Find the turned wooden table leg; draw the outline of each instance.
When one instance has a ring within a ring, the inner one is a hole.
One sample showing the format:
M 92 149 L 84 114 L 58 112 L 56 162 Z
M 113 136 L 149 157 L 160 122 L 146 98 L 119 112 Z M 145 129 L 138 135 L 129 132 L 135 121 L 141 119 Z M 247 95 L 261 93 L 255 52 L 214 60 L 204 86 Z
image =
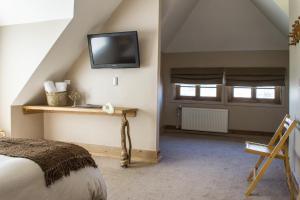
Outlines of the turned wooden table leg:
M 129 127 L 129 123 L 126 117 L 126 113 L 123 113 L 122 116 L 121 133 L 121 149 L 122 147 L 121 154 L 121 167 L 128 167 L 128 164 L 130 164 L 131 158 L 131 151 L 132 147 L 130 135 L 129 131 L 130 131 Z M 128 137 L 129 149 L 127 152 L 126 137 Z
M 132 146 L 130 134 L 129 122 L 127 120 L 127 136 L 129 145 L 128 154 L 128 161 L 130 165 L 131 162 L 131 158 Z

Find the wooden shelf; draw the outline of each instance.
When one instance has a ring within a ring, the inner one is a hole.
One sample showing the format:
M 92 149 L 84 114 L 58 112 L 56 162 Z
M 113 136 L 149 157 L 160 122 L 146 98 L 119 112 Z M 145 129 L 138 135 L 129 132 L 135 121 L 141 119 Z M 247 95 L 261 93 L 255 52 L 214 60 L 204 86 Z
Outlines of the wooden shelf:
M 134 108 L 116 107 L 115 106 L 115 110 L 113 114 L 109 114 L 105 112 L 100 108 L 89 108 L 73 107 L 69 106 L 61 107 L 55 107 L 43 105 L 25 105 L 27 106 L 23 106 L 23 112 L 26 114 L 41 113 L 45 112 L 60 113 L 74 113 L 91 114 L 106 115 L 121 116 L 125 114 L 129 117 L 135 117 L 137 113 L 138 109 Z

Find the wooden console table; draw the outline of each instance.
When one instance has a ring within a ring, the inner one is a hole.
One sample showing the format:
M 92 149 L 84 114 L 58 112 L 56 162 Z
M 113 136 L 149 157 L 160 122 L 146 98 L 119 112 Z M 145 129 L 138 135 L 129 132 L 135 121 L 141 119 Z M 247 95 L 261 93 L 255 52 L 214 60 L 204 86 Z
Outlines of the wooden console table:
M 25 105 L 27 106 L 23 106 L 23 110 L 24 114 L 45 113 L 43 112 L 58 113 L 77 113 L 90 114 L 105 115 L 118 116 L 122 117 L 121 128 L 121 160 L 120 162 L 122 167 L 128 167 L 131 161 L 131 155 L 132 147 L 130 135 L 129 123 L 127 119 L 127 117 L 135 117 L 137 113 L 138 109 L 134 108 L 115 107 L 115 109 L 114 113 L 110 114 L 109 114 L 105 112 L 100 108 L 92 108 L 70 107 L 69 106 L 63 107 L 56 107 L 48 106 L 40 105 L 42 106 L 34 105 L 35 106 Z M 128 140 L 128 148 L 127 150 L 126 137 Z

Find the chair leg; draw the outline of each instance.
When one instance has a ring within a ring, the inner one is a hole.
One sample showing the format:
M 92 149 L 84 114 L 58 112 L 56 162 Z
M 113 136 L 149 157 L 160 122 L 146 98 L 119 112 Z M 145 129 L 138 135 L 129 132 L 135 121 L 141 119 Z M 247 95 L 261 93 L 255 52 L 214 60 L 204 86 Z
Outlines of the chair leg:
M 256 177 L 252 177 L 254 178 L 253 180 L 248 187 L 246 191 L 245 195 L 248 196 L 252 193 L 255 188 L 257 184 L 260 180 L 272 162 L 274 158 L 275 157 L 268 157 L 266 161 L 258 172 Z
M 258 170 L 265 157 L 264 156 L 260 156 L 256 164 L 255 165 L 255 170 Z M 250 171 L 249 175 L 247 179 L 249 183 L 253 178 L 253 174 L 254 176 L 253 171 L 252 169 L 251 172 Z
M 293 200 L 294 200 L 294 192 L 292 180 L 291 171 L 289 160 L 288 155 L 286 155 L 284 161 L 285 170 L 287 181 L 288 186 L 290 193 L 290 199 Z

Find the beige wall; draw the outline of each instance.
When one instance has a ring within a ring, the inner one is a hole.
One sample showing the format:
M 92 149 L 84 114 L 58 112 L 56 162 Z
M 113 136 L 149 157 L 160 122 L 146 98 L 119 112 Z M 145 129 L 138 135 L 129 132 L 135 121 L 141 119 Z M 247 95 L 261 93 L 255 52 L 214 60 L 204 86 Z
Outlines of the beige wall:
M 55 21 L 50 21 L 38 23 L 17 25 L 1 27 L 0 30 L 0 111 L 0 127 L 10 134 L 11 130 L 11 106 L 19 93 L 47 54 L 49 50 L 62 32 L 69 22 L 69 20 L 57 20 Z
M 87 45 L 86 38 L 87 33 L 96 27 L 101 28 L 121 2 L 121 0 L 110 0 L 109 2 L 106 0 L 75 0 L 74 11 L 74 15 L 72 19 L 65 28 L 63 32 L 59 36 L 52 47 L 46 51 L 44 56 L 38 65 L 26 66 L 22 65 L 22 60 L 14 60 L 12 61 L 21 63 L 17 66 L 23 69 L 22 74 L 20 71 L 16 71 L 17 75 L 22 77 L 17 81 L 10 77 L 11 82 L 15 83 L 21 80 L 24 80 L 20 86 L 20 91 L 11 90 L 13 89 L 5 86 L 9 84 L 3 85 L 6 90 L 14 92 L 15 97 L 13 103 L 11 116 L 12 120 L 11 125 L 11 135 L 14 137 L 19 137 L 23 135 L 27 135 L 27 137 L 43 137 L 44 131 L 31 126 L 33 130 L 29 131 L 28 124 L 33 124 L 30 119 L 35 121 L 37 127 L 44 127 L 39 122 L 43 122 L 42 117 L 39 121 L 37 113 L 35 117 L 29 115 L 23 115 L 22 110 L 18 109 L 19 105 L 30 104 L 41 104 L 45 103 L 45 95 L 43 89 L 43 82 L 46 80 L 52 80 L 59 81 L 64 80 L 64 77 L 73 64 L 80 55 L 82 51 Z M 23 47 L 27 50 L 25 55 L 29 58 L 34 58 L 44 51 L 37 45 L 32 45 L 31 48 Z M 36 35 L 36 39 L 42 39 L 41 44 L 44 42 L 49 42 L 49 39 L 42 34 L 38 35 L 32 34 L 32 37 Z M 35 67 L 33 72 L 27 80 L 23 79 L 28 71 L 32 68 L 29 67 Z M 51 26 L 47 25 L 42 29 L 49 34 L 52 32 L 47 29 L 52 30 Z M 10 109 L 11 103 L 4 106 L 6 109 Z M 33 28 L 28 27 L 29 31 L 34 32 Z M 17 34 L 25 32 L 21 30 L 15 34 Z M 6 119 L 10 120 L 9 115 Z M 23 133 L 26 129 L 27 134 Z M 28 40 L 29 44 L 32 40 Z M 21 38 L 25 41 L 27 39 Z M 11 68 L 4 68 L 7 70 Z M 101 6 L 105 4 L 105 7 Z M 22 127 L 27 127 L 23 129 Z
M 296 46 L 290 46 L 290 111 L 291 117 L 299 121 L 300 119 L 300 66 L 299 68 L 300 62 L 300 46 L 299 44 Z M 290 138 L 290 153 L 291 167 L 294 174 L 299 184 L 300 178 L 300 134 L 299 136 L 300 131 L 299 126 Z M 290 0 L 290 27 L 298 17 L 300 12 L 300 0 Z
M 148 150 L 158 150 L 158 130 L 159 124 L 157 116 L 159 115 L 158 106 L 159 68 L 160 64 L 159 59 L 159 0 L 127 0 L 122 2 L 104 26 L 101 32 L 112 32 L 138 30 L 139 37 L 141 68 L 137 69 L 91 69 L 88 52 L 86 48 L 67 74 L 66 79 L 72 80 L 72 86 L 80 91 L 84 95 L 85 103 L 100 104 L 104 104 L 110 102 L 114 105 L 131 107 L 135 107 L 139 109 L 137 117 L 129 119 L 131 127 L 132 140 L 134 148 Z M 76 115 L 65 114 L 45 114 L 44 119 L 45 138 L 73 142 L 94 144 L 110 146 L 120 146 L 120 118 L 116 117 L 104 116 Z M 119 77 L 119 86 L 116 87 L 112 85 L 112 79 L 115 75 Z
M 74 7 L 74 15 L 72 19 L 55 43 L 52 48 L 48 51 L 46 56 L 39 65 L 30 78 L 23 87 L 22 91 L 18 95 L 14 102 L 14 105 L 33 104 L 41 103 L 41 96 L 44 101 L 43 90 L 43 82 L 46 80 L 50 80 L 61 81 L 72 66 L 72 65 L 81 54 L 83 50 L 87 45 L 86 35 L 96 28 L 102 28 L 104 24 L 110 17 L 113 12 L 118 6 L 122 0 L 76 0 Z M 28 50 L 28 54 L 34 55 L 34 52 Z
M 163 125 L 176 125 L 176 108 L 180 105 L 192 107 L 211 108 L 224 108 L 229 110 L 229 129 L 234 130 L 238 130 L 261 131 L 270 132 L 274 131 L 282 118 L 288 111 L 288 92 L 286 88 L 284 96 L 285 96 L 283 105 L 239 104 L 227 103 L 223 93 L 223 101 L 218 103 L 211 102 L 179 101 L 173 99 L 174 91 L 172 86 L 170 83 L 170 69 L 178 67 L 261 67 L 288 67 L 289 62 L 288 59 L 288 51 L 260 51 L 238 52 L 226 52 L 213 52 L 191 53 L 182 53 L 162 54 L 162 60 L 163 80 L 165 99 L 163 113 Z
M 36 114 L 24 114 L 23 111 L 22 106 L 12 106 L 11 109 L 11 127 L 12 137 L 17 138 L 28 138 L 39 139 L 43 138 L 44 124 L 44 117 L 42 113 Z

